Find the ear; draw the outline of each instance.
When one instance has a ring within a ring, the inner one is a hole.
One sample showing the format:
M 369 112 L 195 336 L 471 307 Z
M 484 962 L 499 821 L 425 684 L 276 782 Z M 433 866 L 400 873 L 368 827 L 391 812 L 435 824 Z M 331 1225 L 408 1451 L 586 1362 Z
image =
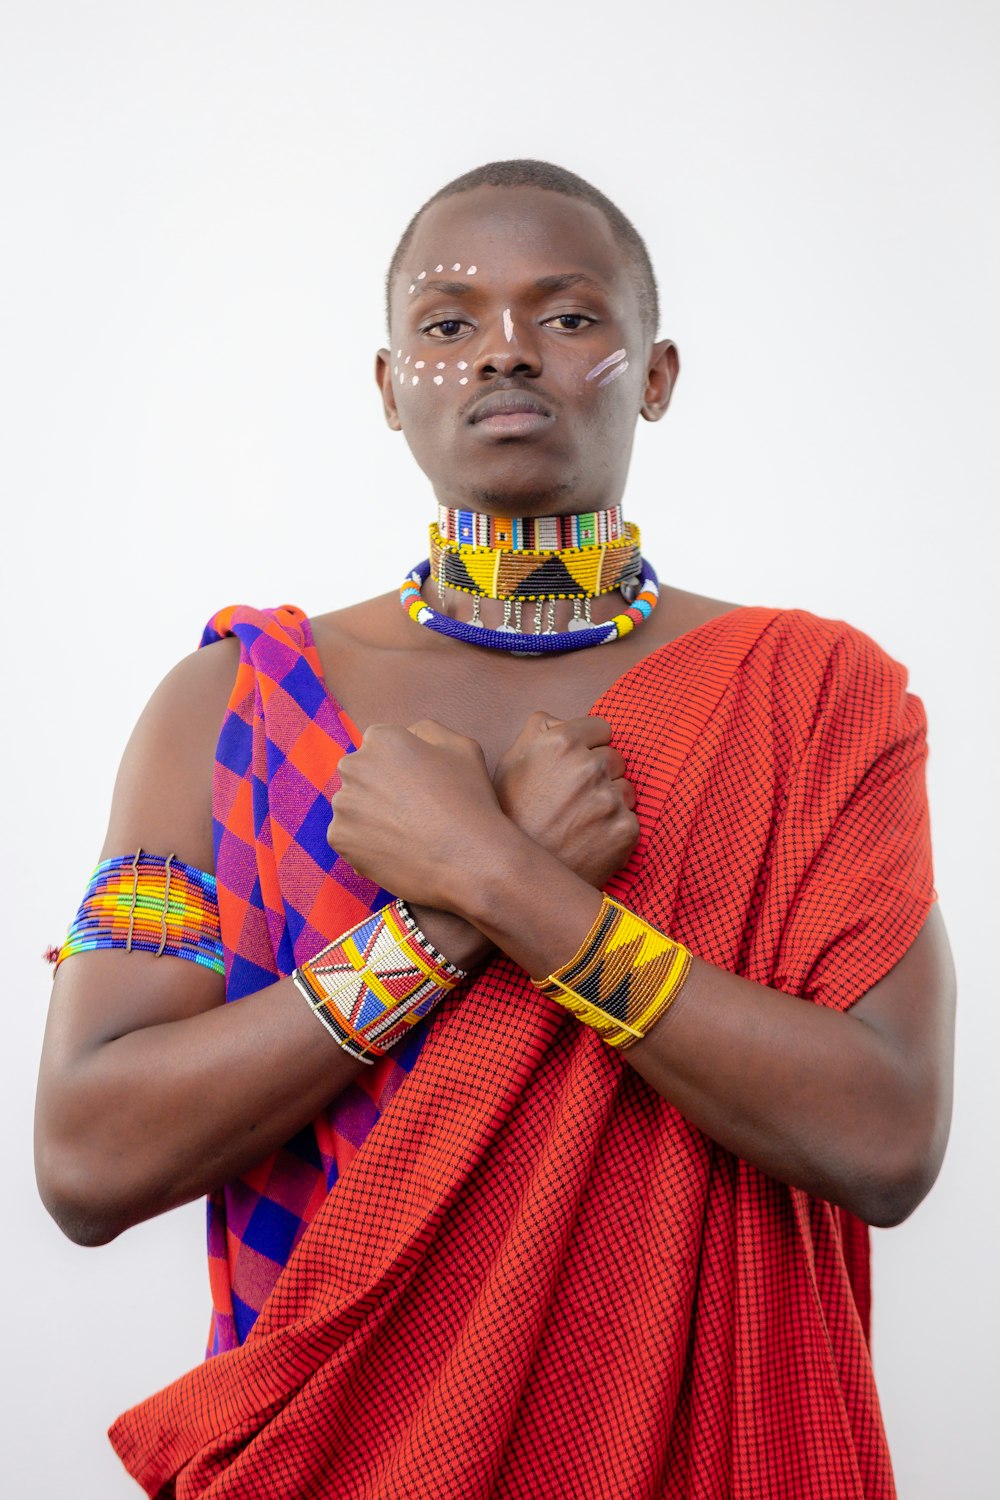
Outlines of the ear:
M 391 352 L 383 347 L 376 353 L 375 370 L 375 379 L 381 393 L 385 418 L 388 426 L 395 431 L 401 430 L 401 422 L 398 415 L 391 364 Z
M 667 411 L 674 386 L 679 376 L 680 365 L 678 350 L 673 342 L 668 339 L 655 342 L 651 349 L 645 390 L 640 413 L 645 420 L 652 422 L 660 420 Z

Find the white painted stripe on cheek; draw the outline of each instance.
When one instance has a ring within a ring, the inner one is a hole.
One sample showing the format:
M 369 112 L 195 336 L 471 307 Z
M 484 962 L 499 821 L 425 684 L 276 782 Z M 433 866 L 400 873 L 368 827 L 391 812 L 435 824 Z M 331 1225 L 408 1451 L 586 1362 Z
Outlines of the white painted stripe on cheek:
M 503 323 L 505 336 L 508 343 L 513 341 L 514 331 L 513 326 L 513 322 L 509 308 L 503 309 Z
M 611 365 L 616 363 L 625 357 L 627 350 L 623 348 L 616 351 L 597 364 L 587 374 L 585 378 L 588 382 L 594 379 Z
M 598 382 L 598 388 L 603 388 L 625 372 L 629 366 L 627 360 L 612 370 L 604 378 Z

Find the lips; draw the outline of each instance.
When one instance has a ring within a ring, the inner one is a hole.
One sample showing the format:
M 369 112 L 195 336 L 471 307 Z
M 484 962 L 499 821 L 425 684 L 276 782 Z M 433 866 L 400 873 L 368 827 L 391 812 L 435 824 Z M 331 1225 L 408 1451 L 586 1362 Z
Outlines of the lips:
M 492 391 L 480 397 L 472 409 L 468 419 L 470 423 L 496 435 L 519 436 L 526 435 L 547 425 L 552 415 L 549 407 L 536 396 L 519 390 L 508 389 Z

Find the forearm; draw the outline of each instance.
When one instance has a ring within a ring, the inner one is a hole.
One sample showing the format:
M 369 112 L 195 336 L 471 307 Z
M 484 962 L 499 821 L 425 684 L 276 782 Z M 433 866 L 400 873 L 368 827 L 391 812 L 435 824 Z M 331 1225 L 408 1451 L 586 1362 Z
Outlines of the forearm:
M 899 1193 L 908 1194 L 915 1104 L 906 1074 L 885 1038 L 860 1020 L 750 982 L 696 959 L 677 998 L 644 1039 L 628 1047 L 621 1056 L 689 1120 L 730 1151 L 773 1176 L 851 1209 L 870 1222 L 897 1222 Z M 572 959 L 600 910 L 601 896 L 513 829 L 502 834 L 478 882 L 459 882 L 450 899 L 462 904 L 462 913 L 532 976 L 544 977 Z
M 134 1224 L 207 1192 L 253 1167 L 307 1124 L 365 1067 L 336 1044 L 312 1014 L 289 978 L 238 1001 L 179 1019 L 137 1029 L 66 1056 L 57 1043 L 49 1045 L 40 1081 L 36 1119 L 36 1153 L 40 1188 L 48 1207 L 67 1234 L 81 1242 L 102 1243 Z
M 486 960 L 495 949 L 495 945 L 477 928 L 464 918 L 455 913 L 408 902 L 409 909 L 420 928 L 434 946 L 459 968 L 470 971 Z
M 71 1238 L 93 1243 L 110 1239 L 126 1227 L 200 1195 L 249 1170 L 315 1118 L 364 1067 L 312 1015 L 299 990 L 287 979 L 232 1004 L 221 1004 L 221 983 L 196 965 L 171 958 L 166 969 L 146 954 L 95 953 L 69 959 L 56 984 L 40 1075 L 36 1135 L 39 1187 L 50 1211 Z M 491 946 L 479 932 L 454 914 L 418 908 L 414 915 L 432 943 L 464 969 L 479 961 Z

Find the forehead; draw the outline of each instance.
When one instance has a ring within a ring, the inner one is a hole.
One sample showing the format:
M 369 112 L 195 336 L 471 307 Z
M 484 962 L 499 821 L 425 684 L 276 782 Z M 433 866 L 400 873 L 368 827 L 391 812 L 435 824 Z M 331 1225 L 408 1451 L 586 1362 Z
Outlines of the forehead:
M 527 277 L 581 270 L 614 287 L 628 281 L 628 262 L 603 213 L 590 203 L 538 188 L 506 188 L 482 187 L 436 202 L 422 214 L 404 259 L 403 274 L 416 275 L 423 269 L 433 270 L 440 264 L 450 271 L 459 262 L 464 270 L 471 265 L 489 279 Z

